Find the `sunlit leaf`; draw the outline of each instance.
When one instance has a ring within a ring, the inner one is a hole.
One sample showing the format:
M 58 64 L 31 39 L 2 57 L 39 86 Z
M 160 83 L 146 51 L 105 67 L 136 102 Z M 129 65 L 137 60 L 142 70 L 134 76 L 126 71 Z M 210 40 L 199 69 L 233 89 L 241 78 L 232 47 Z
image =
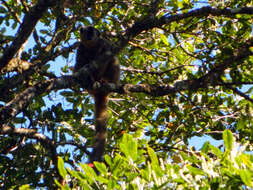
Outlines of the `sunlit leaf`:
M 223 138 L 226 150 L 232 150 L 233 142 L 234 141 L 233 138 L 232 132 L 228 130 L 225 130 L 223 133 Z
M 253 177 L 252 174 L 252 170 L 251 172 L 248 170 L 243 170 L 243 169 L 239 171 L 240 176 L 242 180 L 245 184 L 246 185 L 250 187 L 253 187 L 253 182 L 252 181 Z
M 64 167 L 64 162 L 62 158 L 60 157 L 56 158 L 58 159 L 58 169 L 60 174 L 64 179 L 66 177 L 67 173 L 66 169 Z

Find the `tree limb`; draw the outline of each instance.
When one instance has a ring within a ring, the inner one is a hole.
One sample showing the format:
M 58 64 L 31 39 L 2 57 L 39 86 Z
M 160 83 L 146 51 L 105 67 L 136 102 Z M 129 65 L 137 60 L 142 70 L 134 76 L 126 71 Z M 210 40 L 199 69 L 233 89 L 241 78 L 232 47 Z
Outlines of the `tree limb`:
M 253 38 L 251 38 L 242 46 L 238 49 L 235 50 L 233 55 L 222 62 L 212 69 L 206 74 L 201 77 L 196 79 L 178 81 L 173 85 L 175 86 L 165 85 L 139 84 L 140 85 L 125 84 L 118 87 L 114 84 L 110 83 L 101 85 L 101 87 L 95 89 L 96 91 L 107 92 L 127 93 L 132 92 L 142 92 L 154 96 L 162 96 L 182 91 L 187 90 L 195 91 L 201 88 L 206 88 L 210 86 L 223 85 L 218 79 L 225 69 L 234 64 L 238 62 L 242 63 L 242 60 L 253 54 L 250 48 L 253 44 Z M 77 72 L 72 75 L 74 76 L 63 76 L 58 78 L 54 78 L 37 84 L 27 89 L 21 93 L 17 95 L 14 99 L 1 108 L 0 109 L 0 125 L 4 123 L 15 116 L 23 110 L 29 103 L 34 97 L 54 90 L 64 89 L 73 87 L 78 81 L 82 81 L 81 85 L 84 89 L 88 89 L 92 88 L 92 84 L 90 84 L 90 73 L 94 73 L 104 62 L 110 54 L 106 54 L 101 56 L 95 61 L 90 64 L 86 65 Z
M 5 125 L 2 125 L 0 129 L 0 134 L 5 135 L 5 134 L 12 135 L 16 135 L 23 136 L 38 140 L 44 147 L 50 151 L 52 155 L 52 159 L 58 176 L 61 182 L 63 180 L 58 171 L 58 160 L 57 156 L 56 147 L 53 141 L 44 135 L 40 133 L 39 133 L 34 129 L 16 128 Z
M 56 5 L 57 1 L 53 0 L 39 0 L 37 4 L 31 8 L 29 12 L 25 15 L 23 21 L 18 30 L 16 38 L 15 38 L 10 46 L 4 51 L 3 55 L 0 59 L 0 71 L 5 67 L 18 51 L 21 48 L 22 44 L 26 42 L 30 35 L 33 31 L 35 27 L 35 26 L 39 20 L 43 15 L 43 14 L 48 8 L 53 6 Z
M 11 72 L 16 70 L 22 73 L 18 73 L 18 75 L 15 75 L 10 78 L 5 79 L 4 83 L 0 85 L 0 92 L 2 92 L 0 95 L 0 101 L 8 102 L 13 95 L 13 88 L 14 88 L 28 79 L 33 73 L 38 71 L 40 67 L 49 61 L 53 60 L 59 56 L 63 54 L 65 54 L 71 52 L 78 47 L 79 43 L 80 42 L 76 42 L 68 47 L 63 47 L 59 50 L 57 50 L 50 56 L 44 56 L 41 60 L 43 61 L 39 61 L 40 57 L 35 57 L 32 62 L 29 62 L 21 60 L 17 58 L 13 58 L 9 63 L 7 67 L 6 67 L 1 71 Z M 46 73 L 46 72 L 41 75 L 49 77 L 50 73 Z
M 12 100 L 5 105 L 4 107 L 0 108 L 0 126 L 1 128 L 1 124 L 5 123 L 5 122 L 14 117 L 24 109 L 34 97 L 40 95 L 44 93 L 47 93 L 55 89 L 60 89 L 71 88 L 74 84 L 73 77 L 69 76 L 65 76 L 61 77 L 52 79 L 39 83 L 38 83 L 33 86 L 28 88 L 19 94 Z
M 231 9 L 227 8 L 221 9 L 215 8 L 209 7 L 211 6 L 208 6 L 190 11 L 186 13 L 184 13 L 172 15 L 165 14 L 165 15 L 159 18 L 160 17 L 154 17 L 153 15 L 149 15 L 141 19 L 135 23 L 132 27 L 128 28 L 123 36 L 121 36 L 117 43 L 118 47 L 114 49 L 116 54 L 117 53 L 127 45 L 129 41 L 142 32 L 145 31 L 149 30 L 156 27 L 162 27 L 163 25 L 171 23 L 175 21 L 179 21 L 186 18 L 197 17 L 205 17 L 209 15 L 217 16 L 221 16 L 232 17 L 237 14 L 253 14 L 253 7 L 247 7 Z
M 236 94 L 251 102 L 252 103 L 253 103 L 253 99 L 251 98 L 247 95 L 242 92 L 236 88 L 229 86 L 226 85 L 226 88 L 230 89 Z
M 1 0 L 3 4 L 7 9 L 13 17 L 18 23 L 21 23 L 21 21 L 15 12 L 16 11 L 14 11 L 10 8 L 8 4 L 5 0 Z
M 154 75 L 162 75 L 178 69 L 180 69 L 184 67 L 197 67 L 197 65 L 180 65 L 175 67 L 174 67 L 164 71 L 151 71 L 147 70 L 137 69 L 130 67 L 121 68 L 121 71 L 124 71 L 132 73 L 142 73 Z

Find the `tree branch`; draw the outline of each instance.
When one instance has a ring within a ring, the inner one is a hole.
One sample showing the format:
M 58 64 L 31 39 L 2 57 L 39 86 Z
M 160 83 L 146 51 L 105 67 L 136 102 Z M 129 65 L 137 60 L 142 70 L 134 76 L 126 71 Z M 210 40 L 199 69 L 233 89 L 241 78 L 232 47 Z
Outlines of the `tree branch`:
M 61 182 L 63 180 L 61 176 L 58 171 L 58 161 L 57 156 L 56 147 L 52 140 L 40 133 L 39 133 L 34 129 L 16 128 L 5 125 L 2 125 L 0 129 L 0 134 L 5 135 L 5 134 L 12 135 L 16 135 L 23 136 L 38 140 L 44 147 L 50 151 L 52 155 L 52 159 L 58 176 Z
M 226 85 L 226 88 L 230 89 L 236 94 L 251 102 L 253 103 L 253 99 L 251 98 L 247 95 L 242 92 L 236 88 L 229 86 Z
M 136 85 L 128 84 L 122 85 L 118 87 L 114 84 L 110 83 L 101 85 L 101 87 L 95 89 L 96 91 L 107 92 L 115 92 L 123 94 L 123 93 L 136 92 L 140 93 L 141 92 L 154 96 L 162 96 L 186 90 L 196 91 L 200 88 L 206 88 L 210 86 L 223 85 L 218 79 L 225 69 L 234 64 L 238 62 L 242 63 L 242 60 L 253 54 L 250 48 L 253 44 L 253 38 L 251 38 L 242 46 L 238 49 L 235 50 L 233 55 L 222 62 L 215 67 L 211 70 L 205 75 L 197 79 L 177 81 L 174 85 L 174 87 L 169 85 L 162 85 L 142 84 Z M 96 72 L 99 67 L 104 64 L 104 60 L 106 60 L 112 54 L 106 54 L 101 56 L 95 61 L 90 64 L 86 65 L 77 72 L 70 76 L 63 76 L 58 78 L 54 78 L 37 84 L 27 89 L 21 93 L 17 95 L 14 99 L 1 108 L 0 109 L 0 125 L 3 124 L 10 119 L 14 117 L 24 109 L 34 97 L 55 90 L 64 89 L 73 87 L 76 83 L 80 83 L 84 89 L 88 89 L 92 88 L 92 84 L 90 82 L 90 73 Z
M 33 86 L 28 88 L 19 94 L 12 100 L 5 105 L 4 107 L 0 108 L 0 125 L 5 123 L 6 122 L 10 119 L 14 117 L 24 109 L 35 96 L 38 96 L 44 93 L 47 93 L 53 90 L 60 89 L 71 88 L 74 84 L 73 77 L 71 76 L 65 76 L 61 77 L 52 79 L 39 83 L 38 83 Z
M 16 11 L 14 11 L 9 7 L 8 2 L 7 4 L 5 0 L 1 0 L 3 4 L 11 14 L 15 20 L 19 23 L 21 23 L 21 21 L 15 12 Z
M 147 70 L 137 69 L 130 67 L 121 68 L 121 71 L 124 71 L 132 73 L 142 73 L 154 75 L 162 75 L 178 69 L 180 69 L 184 67 L 197 67 L 197 65 L 180 65 L 175 67 L 174 67 L 164 71 L 151 71 Z
M 29 12 L 25 15 L 22 23 L 19 28 L 17 32 L 17 35 L 10 46 L 4 51 L 3 55 L 0 59 L 0 71 L 5 67 L 18 51 L 22 45 L 24 43 L 25 43 L 28 38 L 34 29 L 36 24 L 43 15 L 43 14 L 48 8 L 53 6 L 56 5 L 57 1 L 53 0 L 39 0 L 37 4 L 31 8 Z
M 5 125 L 3 125 L 0 129 L 0 134 L 4 135 L 6 134 L 10 135 L 10 134 L 14 135 L 25 136 L 34 139 L 36 139 L 41 142 L 45 145 L 46 143 L 47 147 L 50 147 L 50 150 L 54 150 L 55 149 L 55 145 L 53 143 L 49 138 L 42 134 L 37 132 L 37 130 L 33 129 L 20 128 L 16 128 Z M 55 152 L 54 155 L 56 152 L 55 150 Z
M 234 8 L 234 9 L 225 8 L 223 9 L 213 8 L 209 6 L 205 6 L 207 7 L 204 7 L 190 11 L 189 12 L 170 16 L 166 15 L 158 19 L 158 25 L 157 27 L 162 25 L 170 23 L 174 21 L 178 21 L 186 18 L 193 17 L 204 17 L 209 15 L 216 16 L 223 16 L 232 17 L 237 14 L 253 14 L 253 7 Z
M 232 17 L 237 14 L 253 14 L 253 7 L 247 7 L 231 9 L 226 8 L 222 9 L 214 8 L 208 6 L 190 11 L 186 13 L 183 13 L 174 15 L 170 15 L 166 14 L 163 16 L 159 18 L 152 15 L 151 16 L 149 15 L 141 19 L 135 23 L 132 27 L 128 28 L 123 36 L 121 36 L 117 43 L 118 47 L 114 49 L 116 54 L 117 53 L 127 45 L 129 41 L 142 32 L 157 27 L 162 27 L 163 25 L 171 23 L 175 21 L 179 21 L 186 18 L 197 17 L 205 17 L 209 15 L 218 16 L 223 16 Z
M 253 51 L 250 50 L 250 47 L 253 46 L 253 37 L 247 41 L 239 48 L 235 50 L 231 56 L 223 61 L 223 62 L 219 64 L 208 72 L 207 74 L 201 77 L 196 81 L 194 85 L 204 87 L 209 85 L 209 87 L 211 83 L 220 84 L 220 82 L 217 82 L 217 80 L 222 73 L 223 73 L 225 69 L 229 68 L 229 66 L 232 66 L 236 64 L 239 65 L 239 63 L 243 63 L 243 60 L 249 56 L 253 55 Z

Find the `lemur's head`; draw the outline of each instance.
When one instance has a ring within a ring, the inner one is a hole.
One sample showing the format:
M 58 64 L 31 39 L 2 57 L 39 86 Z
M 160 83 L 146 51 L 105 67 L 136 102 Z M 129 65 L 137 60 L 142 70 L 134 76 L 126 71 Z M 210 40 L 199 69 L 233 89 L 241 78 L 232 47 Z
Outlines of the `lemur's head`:
M 80 29 L 80 35 L 82 44 L 86 46 L 95 45 L 97 41 L 100 37 L 100 31 L 97 29 L 91 26 L 85 26 Z

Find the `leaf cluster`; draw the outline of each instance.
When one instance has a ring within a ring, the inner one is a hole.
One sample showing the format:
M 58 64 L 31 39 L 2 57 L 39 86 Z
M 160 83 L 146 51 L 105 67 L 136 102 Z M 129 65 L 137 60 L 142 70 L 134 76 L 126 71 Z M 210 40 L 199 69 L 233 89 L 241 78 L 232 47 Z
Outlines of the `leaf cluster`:
M 139 144 L 139 140 L 130 135 L 125 134 L 118 144 L 120 151 L 112 157 L 106 155 L 104 163 L 95 162 L 94 166 L 101 173 L 98 176 L 88 164 L 80 164 L 81 171 L 76 171 L 69 168 L 65 169 L 63 160 L 60 158 L 59 166 L 61 175 L 73 184 L 72 188 L 91 189 L 168 189 L 249 189 L 253 187 L 252 179 L 253 177 L 252 169 L 253 165 L 253 156 L 245 152 L 246 146 L 236 142 L 230 130 L 225 130 L 223 134 L 224 146 L 225 150 L 223 151 L 207 142 L 203 146 L 200 151 L 177 151 L 183 147 L 178 146 L 177 150 L 171 151 L 171 156 L 165 160 L 159 157 L 152 148 L 145 144 L 145 149 L 141 148 L 144 144 Z M 56 182 L 61 189 L 71 189 L 68 185 L 63 186 Z

